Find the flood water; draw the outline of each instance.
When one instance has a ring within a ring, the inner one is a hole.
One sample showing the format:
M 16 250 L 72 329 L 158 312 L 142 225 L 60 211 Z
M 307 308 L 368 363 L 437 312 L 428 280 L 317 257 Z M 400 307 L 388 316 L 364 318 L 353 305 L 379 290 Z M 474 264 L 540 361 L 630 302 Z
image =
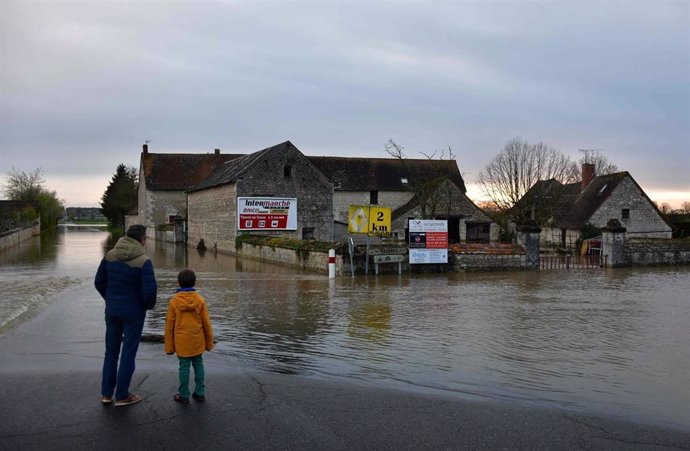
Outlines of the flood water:
M 218 343 L 215 350 L 252 369 L 277 372 L 473 398 L 503 400 L 584 411 L 690 428 L 690 267 L 518 272 L 339 276 L 331 281 L 325 276 L 279 266 L 190 250 L 170 245 L 148 243 L 159 284 L 159 303 L 148 317 L 145 334 L 162 334 L 168 300 L 177 287 L 177 271 L 188 266 L 197 272 L 199 292 L 206 298 Z M 52 296 L 77 283 L 92 283 L 98 263 L 112 243 L 105 232 L 66 231 L 51 238 L 30 241 L 0 257 L 0 333 L 8 330 L 49 303 Z

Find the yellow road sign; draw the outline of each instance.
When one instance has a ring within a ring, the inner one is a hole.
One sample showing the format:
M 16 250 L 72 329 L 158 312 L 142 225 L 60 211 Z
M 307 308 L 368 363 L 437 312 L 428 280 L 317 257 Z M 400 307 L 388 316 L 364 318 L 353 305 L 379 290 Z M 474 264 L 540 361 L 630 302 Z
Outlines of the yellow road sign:
M 348 228 L 348 232 L 355 233 L 378 235 L 388 235 L 391 231 L 391 208 L 387 207 L 372 206 L 368 205 L 363 206 L 359 205 L 349 205 Z

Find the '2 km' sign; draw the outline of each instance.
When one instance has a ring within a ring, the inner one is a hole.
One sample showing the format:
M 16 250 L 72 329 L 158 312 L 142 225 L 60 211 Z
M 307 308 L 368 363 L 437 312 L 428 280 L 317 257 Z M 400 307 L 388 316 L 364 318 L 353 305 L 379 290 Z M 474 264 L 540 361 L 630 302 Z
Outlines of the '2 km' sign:
M 388 207 L 383 207 L 367 205 L 365 206 L 349 205 L 348 230 L 349 233 L 354 233 L 376 235 L 386 235 L 390 234 L 391 228 L 391 209 Z

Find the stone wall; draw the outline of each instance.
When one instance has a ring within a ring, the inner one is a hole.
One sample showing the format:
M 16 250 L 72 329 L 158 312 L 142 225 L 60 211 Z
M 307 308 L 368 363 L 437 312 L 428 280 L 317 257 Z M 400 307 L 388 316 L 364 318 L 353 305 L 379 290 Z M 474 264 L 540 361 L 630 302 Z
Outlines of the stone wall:
M 502 255 L 480 254 L 451 254 L 454 260 L 453 263 L 454 269 L 458 271 L 494 271 L 517 270 L 524 270 L 528 267 L 526 255 Z
M 188 196 L 189 209 L 188 214 L 187 245 L 191 247 L 196 247 L 202 239 L 207 249 L 214 249 L 230 253 L 235 253 L 235 240 L 237 227 L 236 206 L 236 194 L 235 185 L 230 184 L 199 191 L 190 192 Z
M 186 208 L 187 196 L 185 191 L 180 189 L 176 190 L 151 190 L 147 189 L 145 176 L 142 164 L 140 161 L 138 197 L 138 202 L 137 223 L 144 225 L 150 228 L 164 224 L 167 224 L 169 215 L 178 215 L 185 217 L 187 213 Z
M 238 257 L 247 258 L 264 261 L 295 267 L 299 267 L 306 270 L 328 274 L 328 252 L 310 251 L 304 251 L 245 243 L 241 243 L 241 247 L 236 250 Z M 343 275 L 343 260 L 342 256 L 336 256 L 336 275 Z
M 633 266 L 679 265 L 686 265 L 690 264 L 690 240 L 686 239 L 628 239 L 625 244 L 625 258 L 627 263 Z
M 14 229 L 6 232 L 0 235 L 0 252 L 4 252 L 9 249 L 20 244 L 21 242 L 40 235 L 40 221 L 38 221 L 34 224 L 23 228 Z
M 300 151 L 292 146 L 285 151 L 274 151 L 268 154 L 264 160 L 253 166 L 236 182 L 188 193 L 188 246 L 196 246 L 203 238 L 206 248 L 236 254 L 235 241 L 238 233 L 236 197 L 262 197 L 297 198 L 297 230 L 252 231 L 251 234 L 278 236 L 288 238 L 302 239 L 309 232 L 310 239 L 332 242 L 334 237 L 333 208 L 333 190 L 332 183 L 313 167 L 309 161 Z

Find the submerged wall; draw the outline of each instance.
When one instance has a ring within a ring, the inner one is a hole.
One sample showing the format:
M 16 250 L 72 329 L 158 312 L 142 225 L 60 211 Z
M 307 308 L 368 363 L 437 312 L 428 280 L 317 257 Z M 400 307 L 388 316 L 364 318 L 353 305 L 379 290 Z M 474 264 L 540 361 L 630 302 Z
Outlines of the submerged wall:
M 18 245 L 23 241 L 30 239 L 36 236 L 40 236 L 40 221 L 36 221 L 33 225 L 22 228 L 13 229 L 4 233 L 0 236 L 0 252 L 3 252 L 10 248 Z
M 677 265 L 686 265 L 690 264 L 690 240 L 686 239 L 631 239 L 626 242 L 625 249 L 625 258 L 627 263 L 633 266 Z

